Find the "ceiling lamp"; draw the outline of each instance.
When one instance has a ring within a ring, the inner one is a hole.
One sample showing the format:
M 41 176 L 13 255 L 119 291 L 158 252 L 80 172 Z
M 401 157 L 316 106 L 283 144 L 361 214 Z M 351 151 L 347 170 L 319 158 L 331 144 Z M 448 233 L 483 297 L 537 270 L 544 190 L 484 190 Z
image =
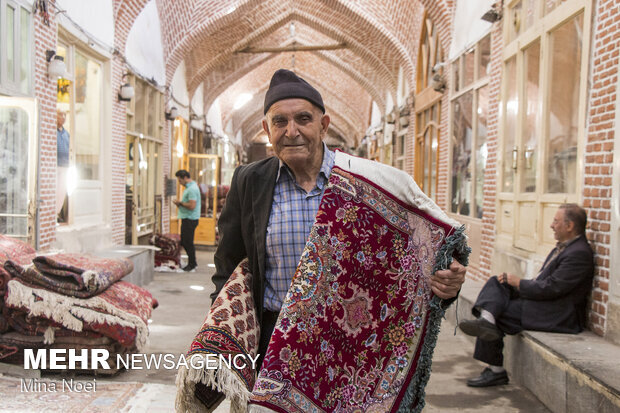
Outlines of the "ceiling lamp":
M 118 97 L 119 101 L 130 101 L 135 95 L 134 87 L 128 82 L 127 82 L 122 85 L 121 85 L 119 90 Z M 123 75 L 123 79 L 128 76 L 128 72 Z
M 178 109 L 174 106 L 172 106 L 169 111 L 170 112 L 165 112 L 165 118 L 168 120 L 175 120 L 178 115 Z
M 64 77 L 66 72 L 66 66 L 64 61 L 64 57 L 57 55 L 54 50 L 47 50 L 46 55 L 46 59 L 48 63 L 48 75 L 50 80 L 55 80 Z

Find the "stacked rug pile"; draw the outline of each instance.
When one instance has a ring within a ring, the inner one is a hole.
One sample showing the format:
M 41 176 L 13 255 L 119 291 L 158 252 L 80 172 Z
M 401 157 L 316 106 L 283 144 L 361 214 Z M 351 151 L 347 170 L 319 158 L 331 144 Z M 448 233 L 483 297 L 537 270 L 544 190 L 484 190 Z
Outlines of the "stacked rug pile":
M 104 259 L 83 254 L 37 255 L 35 251 L 23 242 L 0 235 L 0 355 L 3 362 L 23 363 L 23 348 L 100 349 L 107 349 L 110 353 L 110 370 L 97 372 L 111 374 L 117 371 L 115 364 L 116 354 L 124 354 L 143 350 L 146 346 L 148 335 L 147 323 L 152 310 L 157 306 L 157 302 L 146 289 L 120 280 L 134 269 L 132 262 L 126 259 Z
M 155 234 L 149 239 L 150 244 L 159 248 L 159 251 L 155 251 L 155 267 L 157 268 L 166 267 L 170 269 L 175 269 L 180 268 L 181 264 L 180 260 L 181 256 L 181 240 L 179 234 Z

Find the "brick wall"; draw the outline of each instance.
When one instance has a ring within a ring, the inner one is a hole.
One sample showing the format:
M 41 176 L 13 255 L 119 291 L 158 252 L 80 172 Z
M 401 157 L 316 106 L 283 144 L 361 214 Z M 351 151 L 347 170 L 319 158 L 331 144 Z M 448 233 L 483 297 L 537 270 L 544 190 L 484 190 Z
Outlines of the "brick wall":
M 487 143 L 488 155 L 485 173 L 483 190 L 484 194 L 483 201 L 482 236 L 480 258 L 480 268 L 472 269 L 471 276 L 475 279 L 486 279 L 490 276 L 491 260 L 496 238 L 496 209 L 497 179 L 499 167 L 498 158 L 500 142 L 500 117 L 500 101 L 503 45 L 502 26 L 501 22 L 494 25 L 491 36 L 491 48 L 489 88 L 489 102 L 487 124 Z
M 55 19 L 50 18 L 48 26 L 44 24 L 40 15 L 35 15 L 34 20 L 35 52 L 34 61 L 35 72 L 34 92 L 39 104 L 39 124 L 40 128 L 39 143 L 39 177 L 37 182 L 39 197 L 39 208 L 38 212 L 39 226 L 39 243 L 38 248 L 43 250 L 49 248 L 51 243 L 55 239 L 56 223 L 55 203 L 56 189 L 56 146 L 56 98 L 57 82 L 48 78 L 46 55 L 46 50 L 56 50 L 56 44 L 57 28 Z
M 35 43 L 35 96 L 39 102 L 40 115 L 39 160 L 39 178 L 37 183 L 39 196 L 39 249 L 47 249 L 56 238 L 56 216 L 55 209 L 56 173 L 56 81 L 48 79 L 45 55 L 46 50 L 56 50 L 57 36 L 57 23 L 52 13 L 49 26 L 44 25 L 39 15 L 34 17 Z M 104 151 L 109 154 L 109 164 L 104 165 L 105 179 L 109 189 L 111 204 L 104 207 L 107 212 L 112 233 L 112 241 L 116 244 L 124 244 L 125 226 L 125 134 L 126 127 L 125 105 L 116 98 L 125 70 L 125 64 L 118 57 L 111 60 L 111 84 L 105 86 L 111 88 L 112 103 L 110 136 L 103 137 L 104 145 L 108 145 Z M 126 39 L 133 22 L 147 1 L 124 2 L 115 0 L 114 9 L 116 26 L 115 31 L 115 47 L 124 53 Z
M 126 177 L 125 173 L 126 165 L 126 103 L 118 100 L 117 95 L 121 85 L 124 81 L 123 76 L 127 71 L 126 65 L 121 57 L 117 55 L 111 61 L 112 119 L 111 135 L 109 140 L 110 160 L 109 170 L 111 174 L 106 174 L 106 178 L 110 180 L 111 196 L 111 209 L 110 224 L 112 231 L 113 242 L 118 245 L 125 244 L 125 189 Z M 126 41 L 133 24 L 148 0 L 134 0 L 129 2 L 118 0 L 114 0 L 115 27 L 114 34 L 114 48 L 124 55 Z
M 591 303 L 590 324 L 591 329 L 600 335 L 604 334 L 608 296 L 610 271 L 610 241 L 611 209 L 610 211 L 612 161 L 615 135 L 614 130 L 615 104 L 617 100 L 617 87 L 620 46 L 620 0 L 602 0 L 595 3 L 593 26 L 593 34 L 591 56 L 589 101 L 584 169 L 583 203 L 588 212 L 589 225 L 588 238 L 592 240 L 596 255 L 596 270 Z

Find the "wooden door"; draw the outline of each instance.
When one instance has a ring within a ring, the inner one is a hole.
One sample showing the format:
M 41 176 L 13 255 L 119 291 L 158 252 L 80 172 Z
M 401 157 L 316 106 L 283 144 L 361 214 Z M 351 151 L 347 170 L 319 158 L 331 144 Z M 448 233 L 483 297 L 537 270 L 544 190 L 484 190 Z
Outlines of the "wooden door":
M 198 226 L 195 235 L 195 243 L 201 245 L 216 245 L 216 234 L 217 218 L 219 210 L 218 199 L 218 188 L 220 184 L 221 167 L 219 156 L 215 155 L 197 154 L 188 154 L 188 170 L 192 179 L 197 183 L 201 193 L 201 212 Z

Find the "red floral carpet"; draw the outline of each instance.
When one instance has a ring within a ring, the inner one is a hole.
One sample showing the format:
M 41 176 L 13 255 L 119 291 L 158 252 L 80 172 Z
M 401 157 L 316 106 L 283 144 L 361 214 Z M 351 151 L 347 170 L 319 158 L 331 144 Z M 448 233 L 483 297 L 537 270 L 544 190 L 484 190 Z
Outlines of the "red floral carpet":
M 430 289 L 429 278 L 437 269 L 446 268 L 453 255 L 466 264 L 468 251 L 462 229 L 445 215 L 416 187 L 407 175 L 399 171 L 338 153 L 318 214 L 279 317 L 251 399 L 251 411 L 304 412 L 402 412 L 421 411 L 424 404 L 424 388 L 429 377 L 431 359 L 443 311 Z
M 16 260 L 25 264 L 29 263 L 28 258 L 33 259 L 36 253 L 36 252 L 30 245 L 22 241 L 0 234 L 0 265 L 9 260 Z M 26 256 L 26 262 L 21 258 Z

